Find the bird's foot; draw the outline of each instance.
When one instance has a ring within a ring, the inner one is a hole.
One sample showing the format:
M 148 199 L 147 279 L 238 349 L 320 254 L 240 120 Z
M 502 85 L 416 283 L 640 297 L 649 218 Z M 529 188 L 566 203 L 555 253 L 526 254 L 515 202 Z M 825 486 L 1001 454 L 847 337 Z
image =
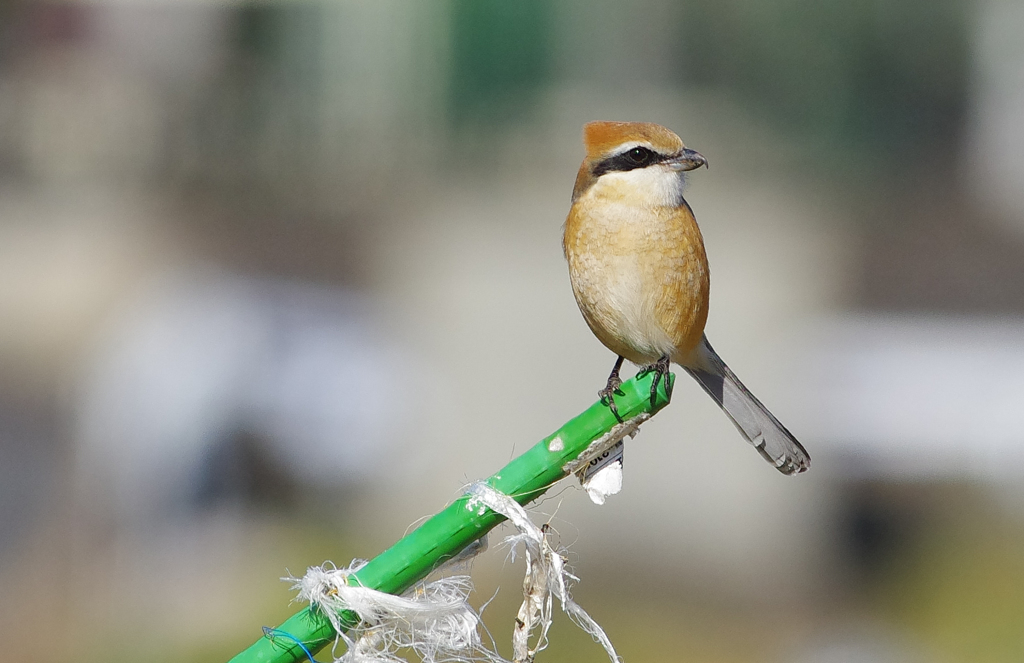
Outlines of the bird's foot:
M 606 387 L 602 389 L 598 392 L 602 404 L 608 407 L 619 423 L 623 423 L 623 420 L 619 414 L 614 399 L 615 394 L 624 395 L 620 388 L 622 382 L 617 375 L 609 378 Z
M 622 383 L 619 374 L 623 361 L 623 357 L 619 356 L 604 388 L 598 392 L 601 403 L 609 408 L 616 419 L 620 424 L 624 421 L 619 414 L 614 399 L 615 394 L 623 395 L 623 393 L 619 388 Z
M 651 388 L 650 399 L 652 409 L 656 403 L 657 389 L 659 384 L 663 378 L 667 380 L 667 376 L 670 371 L 670 359 L 668 355 L 662 355 L 657 361 L 642 368 L 638 373 L 639 377 L 652 372 L 656 373 L 652 382 Z

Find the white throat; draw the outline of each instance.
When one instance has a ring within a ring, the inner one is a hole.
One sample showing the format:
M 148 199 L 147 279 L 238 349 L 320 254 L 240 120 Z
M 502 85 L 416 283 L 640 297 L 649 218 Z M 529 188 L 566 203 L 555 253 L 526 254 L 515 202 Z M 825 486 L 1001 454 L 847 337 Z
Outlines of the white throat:
M 684 183 L 682 173 L 660 164 L 623 172 L 615 171 L 602 174 L 588 192 L 597 197 L 607 197 L 619 200 L 627 199 L 652 207 L 666 206 L 675 207 L 679 205 L 682 198 Z

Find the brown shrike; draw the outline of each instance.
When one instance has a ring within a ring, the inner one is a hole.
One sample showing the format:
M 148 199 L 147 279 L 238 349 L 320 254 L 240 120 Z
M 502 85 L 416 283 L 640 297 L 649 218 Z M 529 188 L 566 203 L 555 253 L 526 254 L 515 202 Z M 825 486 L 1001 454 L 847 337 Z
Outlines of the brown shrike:
M 709 302 L 709 270 L 703 240 L 691 209 L 683 197 L 684 173 L 707 164 L 702 154 L 687 148 L 675 133 L 654 123 L 590 122 L 584 128 L 586 155 L 578 174 L 565 227 L 563 244 L 575 299 L 590 329 L 618 358 L 605 388 L 599 392 L 618 419 L 613 396 L 621 383 L 619 372 L 624 358 L 657 374 L 652 385 L 652 402 L 658 384 L 673 361 L 694 377 L 762 456 L 786 475 L 807 470 L 811 459 L 801 444 L 738 379 L 712 348 L 704 334 Z

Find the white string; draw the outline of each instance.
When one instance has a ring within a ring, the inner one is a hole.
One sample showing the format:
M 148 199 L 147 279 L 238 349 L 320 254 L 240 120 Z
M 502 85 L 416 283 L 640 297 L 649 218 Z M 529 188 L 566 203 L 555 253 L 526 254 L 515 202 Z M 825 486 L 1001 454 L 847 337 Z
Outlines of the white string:
M 448 576 L 428 583 L 420 583 L 404 595 L 397 596 L 358 585 L 349 585 L 349 578 L 365 565 L 366 561 L 358 560 L 343 569 L 312 566 L 301 579 L 287 578 L 299 592 L 298 597 L 320 608 L 347 646 L 347 652 L 336 660 L 345 663 L 404 663 L 397 653 L 402 648 L 412 649 L 424 663 L 468 662 L 508 663 L 482 644 L 478 629 L 480 617 L 466 601 L 473 587 L 470 577 L 465 575 Z M 360 623 L 344 632 L 340 614 L 352 610 L 360 616 Z
M 563 609 L 576 624 L 602 645 L 613 663 L 619 663 L 619 658 L 605 632 L 569 595 L 569 585 L 578 579 L 565 568 L 565 560 L 548 542 L 545 531 L 533 523 L 523 507 L 509 497 L 483 482 L 476 482 L 465 491 L 472 497 L 466 508 L 474 509 L 481 504 L 506 517 L 520 532 L 507 538 L 504 542 L 514 547 L 521 542 L 526 550 L 526 572 L 524 580 L 524 600 L 519 610 L 513 634 L 514 663 L 528 663 L 547 646 L 547 636 L 552 620 L 552 597 L 557 597 Z M 529 647 L 530 634 L 539 626 L 540 630 L 534 648 Z

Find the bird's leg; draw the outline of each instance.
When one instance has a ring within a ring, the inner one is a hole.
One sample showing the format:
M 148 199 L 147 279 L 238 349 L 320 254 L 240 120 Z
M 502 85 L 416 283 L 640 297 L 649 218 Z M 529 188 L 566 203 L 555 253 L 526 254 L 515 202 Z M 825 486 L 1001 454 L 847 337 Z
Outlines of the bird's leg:
M 614 401 L 614 395 L 617 393 L 623 393 L 619 389 L 623 381 L 619 378 L 619 373 L 625 357 L 619 356 L 610 374 L 605 388 L 598 392 L 601 402 L 609 408 L 619 423 L 624 423 L 617 411 L 617 407 Z
M 652 382 L 650 399 L 652 409 L 656 403 L 657 389 L 660 382 L 669 372 L 670 368 L 670 359 L 668 355 L 662 355 L 657 361 L 642 368 L 638 375 L 644 375 L 651 372 L 657 372 Z

